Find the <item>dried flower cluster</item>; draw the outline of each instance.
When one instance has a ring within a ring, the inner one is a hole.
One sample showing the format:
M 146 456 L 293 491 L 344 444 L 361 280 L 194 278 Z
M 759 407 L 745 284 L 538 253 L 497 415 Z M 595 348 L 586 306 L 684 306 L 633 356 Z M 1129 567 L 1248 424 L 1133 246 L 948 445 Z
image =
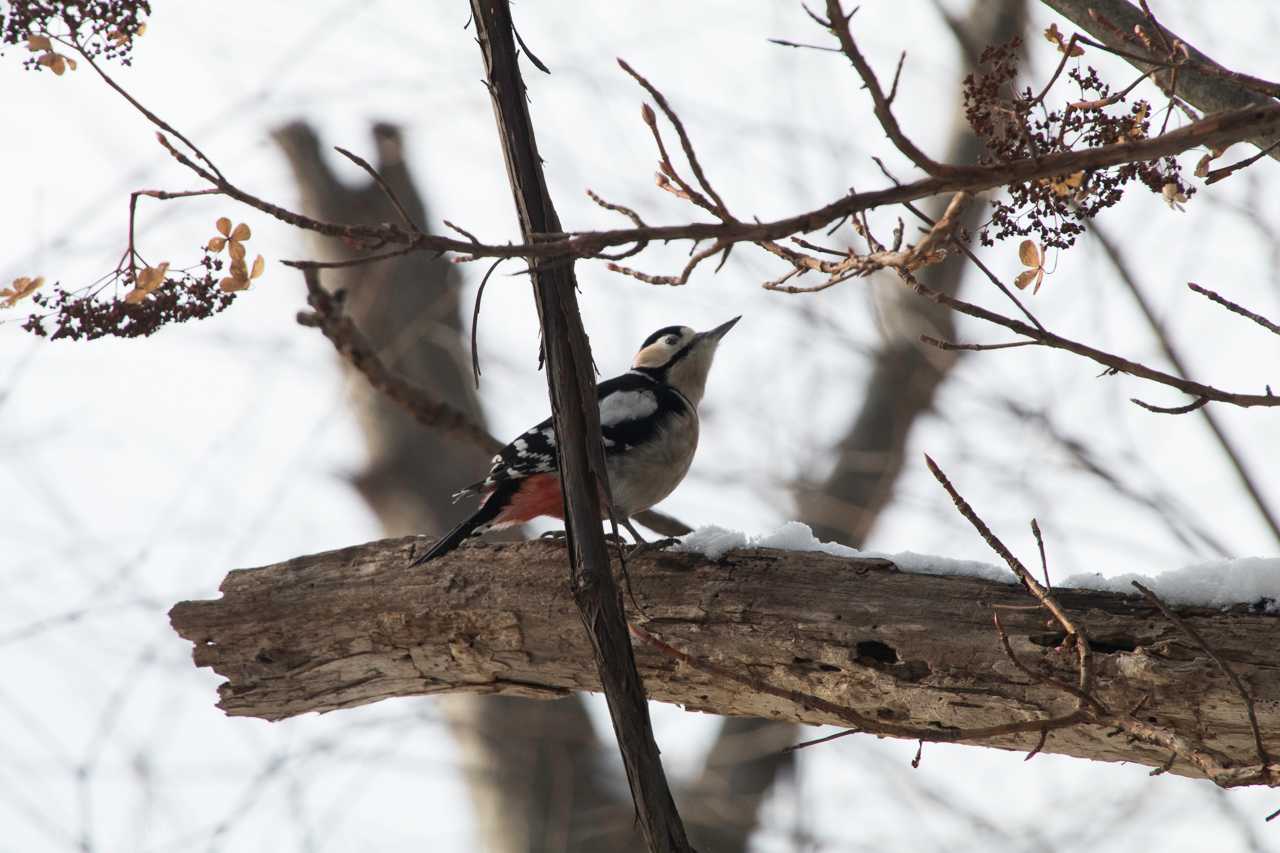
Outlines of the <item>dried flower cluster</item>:
M 1080 92 L 1078 98 L 1059 109 L 1050 109 L 1044 104 L 1045 92 L 1037 96 L 1028 88 L 1016 88 L 1018 39 L 1004 45 L 987 48 L 982 55 L 981 72 L 969 75 L 964 82 L 965 116 L 987 150 L 981 162 L 995 164 L 1146 139 L 1149 131 L 1150 104 L 1141 98 L 1126 104 L 1126 92 L 1114 93 L 1091 66 L 1067 68 L 1066 76 Z M 1010 236 L 1036 235 L 1045 247 L 1069 248 L 1084 229 L 1083 223 L 1120 201 L 1125 186 L 1136 179 L 1157 195 L 1184 201 L 1195 191 L 1182 181 L 1180 167 L 1173 157 L 1164 157 L 1008 186 L 1008 198 L 994 201 L 991 221 L 980 232 L 984 246 Z M 1071 58 L 1077 56 L 1078 46 L 1046 36 Z
M 75 44 L 89 56 L 118 60 L 129 65 L 133 39 L 145 31 L 145 18 L 151 14 L 150 4 L 144 0 L 75 0 L 71 2 L 31 0 L 16 0 L 0 10 L 0 42 L 10 45 L 26 44 L 31 37 L 57 36 Z M 32 69 L 49 68 L 60 74 L 56 66 L 69 67 L 57 62 L 47 51 L 26 60 L 25 66 Z M 44 50 L 37 46 L 31 50 Z
M 165 325 L 210 317 L 230 306 L 238 292 L 246 290 L 264 272 L 265 260 L 260 254 L 249 267 L 244 244 L 252 234 L 245 222 L 234 226 L 228 217 L 220 217 L 215 224 L 217 234 L 203 247 L 204 256 L 193 269 L 172 271 L 170 262 L 138 266 L 141 259 L 131 245 L 120 266 L 101 285 L 70 292 L 55 284 L 52 294 L 35 294 L 45 279 L 20 277 L 8 288 L 0 290 L 0 307 L 10 307 L 27 296 L 43 311 L 30 315 L 21 328 L 39 336 L 77 340 L 108 336 L 128 338 L 149 336 Z M 133 286 L 125 295 L 107 299 L 100 294 L 110 286 Z M 216 256 L 225 249 L 230 257 L 229 265 Z M 220 277 L 225 265 L 229 274 Z
M 225 309 L 234 301 L 236 294 L 219 288 L 215 274 L 216 262 L 206 257 L 202 263 L 203 272 L 198 275 L 185 271 L 168 276 L 168 263 L 139 271 L 130 283 L 130 273 L 121 274 L 120 280 L 135 285 L 126 298 L 100 300 L 95 292 L 68 292 L 56 284 L 50 294 L 34 294 L 31 299 L 43 312 L 29 315 L 22 328 L 36 335 L 53 339 L 90 340 L 107 336 L 129 338 L 149 336 L 167 324 L 207 318 Z

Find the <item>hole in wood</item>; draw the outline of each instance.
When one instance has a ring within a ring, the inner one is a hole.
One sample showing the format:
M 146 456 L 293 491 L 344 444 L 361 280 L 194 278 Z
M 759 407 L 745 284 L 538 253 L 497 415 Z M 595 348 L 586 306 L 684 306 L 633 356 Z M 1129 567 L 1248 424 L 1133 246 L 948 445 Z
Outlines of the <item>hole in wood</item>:
M 869 664 L 892 664 L 897 663 L 899 659 L 895 650 L 890 646 L 880 641 L 870 640 L 857 643 L 855 656 L 860 663 Z

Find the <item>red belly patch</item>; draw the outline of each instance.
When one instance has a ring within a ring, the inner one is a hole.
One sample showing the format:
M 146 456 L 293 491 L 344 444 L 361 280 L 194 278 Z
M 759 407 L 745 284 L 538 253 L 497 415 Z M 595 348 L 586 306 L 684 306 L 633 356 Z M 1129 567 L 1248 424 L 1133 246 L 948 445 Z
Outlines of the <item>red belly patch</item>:
M 494 520 L 494 525 L 505 525 L 525 522 L 541 516 L 548 516 L 564 519 L 564 512 L 559 476 L 550 472 L 531 476 L 523 480 L 510 503 Z

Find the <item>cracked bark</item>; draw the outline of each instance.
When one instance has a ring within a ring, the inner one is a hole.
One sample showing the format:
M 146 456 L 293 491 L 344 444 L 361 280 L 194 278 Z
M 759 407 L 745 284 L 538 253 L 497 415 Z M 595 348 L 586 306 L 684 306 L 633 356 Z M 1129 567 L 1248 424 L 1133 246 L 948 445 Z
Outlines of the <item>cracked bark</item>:
M 433 573 L 412 572 L 407 558 L 427 540 L 406 536 L 228 574 L 219 600 L 180 602 L 170 613 L 175 631 L 195 644 L 195 661 L 226 677 L 219 705 L 229 714 L 273 719 L 355 706 L 395 696 L 471 693 L 553 698 L 600 687 L 577 610 L 563 590 L 564 545 L 544 542 L 471 546 L 439 562 Z M 1073 710 L 1075 698 L 1028 678 L 1004 657 L 990 619 L 993 605 L 1023 606 L 1001 613 L 1014 650 L 1025 664 L 1070 681 L 1075 673 L 1075 658 L 1056 649 L 1062 640 L 1019 587 L 975 579 L 902 573 L 886 560 L 836 558 L 817 553 L 738 551 L 719 563 L 691 554 L 657 553 L 631 562 L 629 576 L 648 631 L 699 660 L 847 708 L 883 725 L 927 727 L 944 740 L 949 730 L 1040 719 Z M 1060 588 L 1056 598 L 1094 637 L 1096 694 L 1116 710 L 1140 707 L 1134 718 L 1198 740 L 1242 766 L 1257 764 L 1243 702 L 1213 661 L 1140 597 Z M 650 646 L 637 647 L 637 660 L 651 697 L 693 710 L 814 724 L 848 722 L 817 703 L 800 703 L 682 663 Z M 1280 714 L 1280 617 L 1239 606 L 1229 611 L 1183 608 L 1179 612 L 1240 675 L 1254 696 L 1262 731 L 1275 751 Z M 1050 733 L 1043 752 L 1164 767 L 1169 753 L 1114 734 L 1108 726 L 1084 724 Z M 1028 752 L 1039 738 L 1034 732 L 977 739 L 983 745 Z M 1176 760 L 1169 772 L 1197 777 L 1196 768 Z

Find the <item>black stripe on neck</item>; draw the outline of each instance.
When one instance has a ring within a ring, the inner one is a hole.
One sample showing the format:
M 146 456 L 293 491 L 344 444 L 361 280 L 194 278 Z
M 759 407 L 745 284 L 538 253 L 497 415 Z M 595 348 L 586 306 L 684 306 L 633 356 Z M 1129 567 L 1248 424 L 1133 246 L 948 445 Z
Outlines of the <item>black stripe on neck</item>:
M 657 384 L 665 384 L 666 365 L 662 367 L 635 367 L 629 372 L 643 377 Z

